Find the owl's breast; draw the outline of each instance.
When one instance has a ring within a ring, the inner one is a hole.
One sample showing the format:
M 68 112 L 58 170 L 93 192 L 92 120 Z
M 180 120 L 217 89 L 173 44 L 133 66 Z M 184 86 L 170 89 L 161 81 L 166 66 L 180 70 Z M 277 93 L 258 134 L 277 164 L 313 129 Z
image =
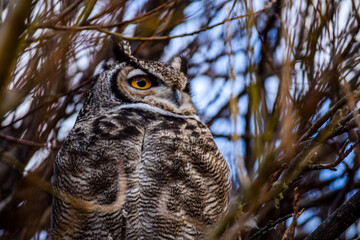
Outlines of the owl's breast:
M 214 142 L 210 131 L 200 122 L 194 119 L 160 117 L 147 126 L 142 147 L 142 155 L 139 171 L 141 192 L 142 196 L 140 205 L 144 212 L 144 222 L 148 222 L 147 227 L 157 229 L 170 223 L 174 228 L 168 229 L 164 228 L 165 234 L 174 234 L 176 228 L 180 237 L 185 232 L 199 239 L 207 228 L 221 218 L 227 208 L 229 184 L 229 171 L 226 163 Z
M 98 208 L 88 211 L 71 210 L 70 205 L 57 200 L 55 201 L 56 211 L 61 211 L 64 218 L 73 219 L 72 226 L 67 226 L 75 231 L 75 236 L 83 236 L 91 229 L 96 228 L 101 236 L 123 237 L 120 239 L 153 239 L 157 236 L 174 236 L 177 240 L 186 235 L 191 239 L 201 239 L 207 228 L 221 218 L 228 207 L 229 171 L 225 161 L 217 148 L 207 127 L 195 119 L 171 117 L 139 110 L 124 109 L 115 113 L 95 117 L 86 121 L 77 122 L 57 157 L 55 165 L 56 187 L 72 196 L 95 204 Z M 55 227 L 62 231 L 60 218 L 56 216 L 53 221 Z

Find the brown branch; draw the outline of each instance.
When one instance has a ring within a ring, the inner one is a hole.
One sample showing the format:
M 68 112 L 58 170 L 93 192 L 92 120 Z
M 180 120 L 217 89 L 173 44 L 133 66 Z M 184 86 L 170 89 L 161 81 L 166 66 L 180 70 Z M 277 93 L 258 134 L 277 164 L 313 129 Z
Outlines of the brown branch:
M 293 220 L 283 235 L 282 240 L 285 240 L 290 232 L 290 240 L 292 240 L 294 239 L 295 229 L 297 225 L 297 220 L 299 216 L 303 213 L 305 209 L 304 208 L 299 212 L 298 213 L 299 205 L 299 195 L 298 188 L 297 186 L 294 190 L 295 192 L 294 203 Z
M 222 112 L 229 107 L 229 102 L 226 102 L 217 112 L 213 117 L 210 118 L 212 119 L 207 120 L 206 123 L 208 126 L 212 125 L 215 120 L 220 117 Z M 240 98 L 246 94 L 247 94 L 247 90 L 246 88 L 242 91 L 236 96 L 235 97 L 237 100 L 237 102 Z
M 17 122 L 29 116 L 33 113 L 48 105 L 49 105 L 57 101 L 58 101 L 59 98 L 70 95 L 78 93 L 79 90 L 86 85 L 93 81 L 93 78 L 89 78 L 89 79 L 80 83 L 79 85 L 72 89 L 64 93 L 57 94 L 56 96 L 53 96 L 51 100 L 44 102 L 41 104 L 28 111 L 25 115 L 12 121 L 8 124 L 3 126 L 0 126 L 0 130 L 8 127 L 11 126 Z
M 343 147 L 340 152 L 338 158 L 334 161 L 330 163 L 322 164 L 324 163 L 316 164 L 310 164 L 305 167 L 304 170 L 315 170 L 328 169 L 333 171 L 337 171 L 335 167 L 341 163 L 353 150 L 359 143 L 359 142 L 356 143 L 354 143 L 350 148 L 346 150 L 347 143 L 344 144 Z
M 155 8 L 154 9 L 143 14 L 133 18 L 129 20 L 119 22 L 111 24 L 103 25 L 101 26 L 104 28 L 108 28 L 119 27 L 130 24 L 134 24 L 145 20 L 149 17 L 166 7 L 169 4 L 173 2 L 174 1 L 168 1 L 164 3 Z M 99 15 L 97 15 L 89 19 L 88 22 L 90 22 L 99 17 L 100 16 L 100 12 Z
M 76 8 L 83 0 L 79 0 L 75 1 L 70 5 L 61 11 L 61 12 L 55 19 L 51 20 L 51 23 L 56 23 L 58 22 L 71 12 L 75 10 Z M 48 23 L 46 24 L 51 24 L 49 23 Z M 44 25 L 46 25 L 45 23 Z
M 236 141 L 240 139 L 253 139 L 254 137 L 253 135 L 249 133 L 247 133 L 240 135 L 234 134 L 230 135 L 218 134 L 213 134 L 213 137 L 216 138 L 225 138 L 232 141 Z
M 14 7 L 10 10 L 6 18 L 0 29 L 0 91 L 6 88 L 9 82 L 9 78 L 11 70 L 13 63 L 17 57 L 17 49 L 20 42 L 20 35 L 26 30 L 25 25 L 26 19 L 30 16 L 32 4 L 32 0 L 24 0 L 16 2 L 18 3 L 9 5 Z
M 276 1 L 276 0 L 266 5 L 265 7 L 259 10 L 249 13 L 224 20 L 224 21 L 205 27 L 193 32 L 170 36 L 164 36 L 142 37 L 128 37 L 123 35 L 123 34 L 104 29 L 113 25 L 108 25 L 80 26 L 82 27 L 76 26 L 64 26 L 60 25 L 50 26 L 43 26 L 41 25 L 37 28 L 48 28 L 56 30 L 73 30 L 77 31 L 90 30 L 94 30 L 119 37 L 126 40 L 137 41 L 147 41 L 162 40 L 166 40 L 183 37 L 195 35 L 206 31 L 229 22 L 242 18 L 252 16 L 264 11 L 272 6 Z
M 8 141 L 9 141 L 13 142 L 30 146 L 42 148 L 48 147 L 46 143 L 40 143 L 24 139 L 21 139 L 17 138 L 7 135 L 0 133 L 0 138 L 2 138 Z M 52 144 L 49 148 L 53 149 L 57 149 L 61 148 L 58 146 L 54 146 Z
M 296 214 L 296 219 L 295 221 L 295 217 L 294 215 L 294 219 L 289 226 L 284 235 L 282 239 L 283 240 L 285 239 L 288 233 L 289 230 L 295 228 L 296 226 L 296 221 L 299 216 L 305 211 L 305 209 L 304 207 L 301 211 Z M 291 239 L 294 239 L 294 237 L 293 235 Z M 285 235 L 285 238 L 284 237 Z
M 335 112 L 346 104 L 348 100 L 348 98 L 349 97 L 345 96 L 342 98 L 332 107 L 309 128 L 302 136 L 298 141 L 298 143 L 302 142 L 302 141 L 306 140 L 316 132 L 329 118 L 335 114 Z M 353 98 L 358 99 L 360 96 L 360 91 L 358 90 L 357 90 L 353 92 Z
M 347 122 L 343 123 L 341 123 L 341 125 L 337 127 L 334 131 L 329 137 L 330 138 L 340 135 L 353 129 L 357 126 L 356 120 L 357 119 L 353 118 Z

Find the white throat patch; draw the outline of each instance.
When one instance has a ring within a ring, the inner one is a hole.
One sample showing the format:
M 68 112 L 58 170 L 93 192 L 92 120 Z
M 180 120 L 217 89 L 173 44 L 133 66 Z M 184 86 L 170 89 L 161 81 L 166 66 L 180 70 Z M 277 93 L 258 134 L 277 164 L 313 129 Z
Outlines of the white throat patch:
M 199 117 L 196 115 L 183 115 L 177 114 L 167 111 L 164 110 L 158 107 L 149 105 L 145 103 L 130 103 L 132 104 L 123 105 L 115 108 L 112 112 L 115 112 L 122 109 L 140 109 L 151 112 L 158 113 L 162 115 L 170 116 L 173 117 L 186 119 L 189 118 L 196 119 L 194 120 L 200 121 Z

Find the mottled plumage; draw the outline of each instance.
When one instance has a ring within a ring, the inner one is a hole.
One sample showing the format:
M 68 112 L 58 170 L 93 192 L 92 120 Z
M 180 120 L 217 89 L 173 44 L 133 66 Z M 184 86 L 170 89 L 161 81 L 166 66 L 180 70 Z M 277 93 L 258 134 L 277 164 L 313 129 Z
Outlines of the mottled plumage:
M 54 197 L 51 234 L 53 239 L 202 239 L 211 225 L 221 218 L 227 210 L 229 190 L 229 171 L 226 163 L 214 142 L 210 131 L 198 118 L 190 98 L 188 83 L 185 74 L 179 70 L 184 69 L 181 58 L 175 58 L 170 65 L 158 62 L 138 60 L 131 55 L 127 45 L 123 45 L 120 63 L 114 64 L 96 79 L 74 126 L 57 156 L 55 163 L 55 187 L 59 190 Z M 135 84 L 144 86 L 144 79 L 151 79 L 151 88 L 143 90 L 135 88 L 131 85 L 135 75 Z

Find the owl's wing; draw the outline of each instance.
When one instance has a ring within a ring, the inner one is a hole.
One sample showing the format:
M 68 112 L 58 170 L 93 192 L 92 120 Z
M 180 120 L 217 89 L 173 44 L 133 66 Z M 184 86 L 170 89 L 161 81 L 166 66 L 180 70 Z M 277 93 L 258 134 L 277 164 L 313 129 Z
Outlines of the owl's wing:
M 136 195 L 139 184 L 138 170 L 142 152 L 142 143 L 144 136 L 144 121 L 138 115 L 129 111 L 123 111 L 119 113 L 114 113 L 84 120 L 77 121 L 58 154 L 55 163 L 55 187 L 58 191 L 54 199 L 52 222 L 52 231 L 55 239 L 67 236 L 73 238 L 83 238 L 92 231 L 96 231 L 98 237 L 121 236 L 126 229 L 121 227 L 121 223 L 125 221 L 125 215 L 129 214 L 124 207 L 127 201 L 137 202 Z

